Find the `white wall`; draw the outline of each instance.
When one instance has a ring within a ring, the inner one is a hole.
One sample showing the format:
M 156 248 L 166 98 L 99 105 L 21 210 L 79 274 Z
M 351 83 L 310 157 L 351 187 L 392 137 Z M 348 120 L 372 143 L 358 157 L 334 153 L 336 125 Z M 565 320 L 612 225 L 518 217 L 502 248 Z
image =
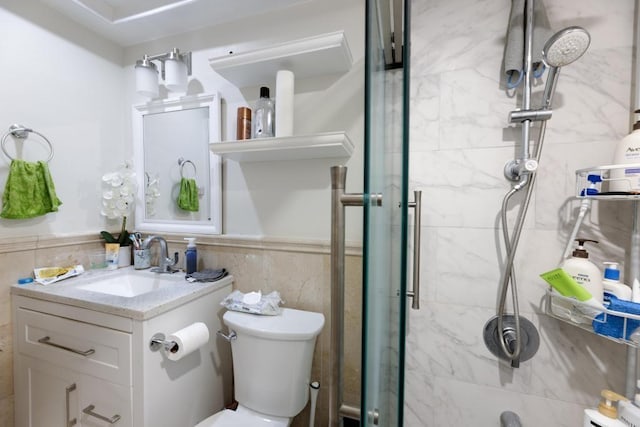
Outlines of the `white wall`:
M 102 174 L 129 156 L 130 148 L 125 137 L 123 78 L 121 62 L 121 49 L 96 37 L 44 6 L 33 2 L 6 1 L 0 9 L 0 27 L 3 31 L 0 89 L 2 100 L 0 104 L 0 131 L 3 135 L 11 124 L 18 123 L 44 134 L 54 146 L 55 156 L 49 165 L 58 195 L 63 203 L 58 212 L 28 220 L 14 220 L 0 219 L 0 236 L 18 236 L 96 232 L 108 225 L 100 214 L 100 180 Z M 24 143 L 24 158 L 34 161 L 45 159 L 47 155 L 36 135 Z M 3 191 L 11 161 L 0 152 L 0 187 Z M 7 142 L 8 149 L 13 151 L 13 142 Z
M 429 2 L 413 2 L 410 186 L 423 190 L 423 308 L 410 313 L 406 373 L 406 426 L 499 426 L 499 414 L 507 409 L 519 413 L 525 426 L 541 425 L 558 427 L 582 425 L 582 410 L 597 404 L 600 389 L 608 388 L 624 393 L 625 347 L 542 315 L 541 301 L 546 287 L 538 275 L 557 266 L 575 215 L 574 171 L 579 168 L 611 163 L 615 143 L 630 130 L 630 115 L 633 27 L 633 1 L 602 2 L 597 0 L 545 1 L 553 30 L 580 24 L 590 31 L 593 45 L 581 60 L 561 70 L 554 114 L 550 120 L 536 188 L 516 260 L 521 313 L 537 325 L 542 340 L 537 356 L 514 370 L 495 360 L 482 341 L 482 326 L 494 315 L 503 254 L 499 226 L 499 205 L 510 184 L 503 178 L 503 167 L 519 143 L 519 128 L 507 124 L 508 112 L 521 106 L 519 98 L 508 98 L 501 86 L 501 62 L 511 1 L 438 0 Z M 583 232 L 603 242 L 592 254 L 594 261 L 622 260 L 629 240 L 630 210 L 628 204 L 597 202 Z M 538 100 L 542 85 L 536 85 L 534 100 Z
M 139 45 L 126 49 L 126 64 L 127 94 L 131 103 L 143 103 L 147 100 L 134 94 L 133 65 L 144 53 L 152 55 L 169 51 L 173 47 L 193 52 L 193 73 L 187 94 L 219 92 L 223 100 L 223 140 L 235 140 L 235 110 L 242 105 L 252 106 L 258 97 L 258 87 L 240 90 L 215 73 L 208 64 L 209 58 L 225 55 L 230 51 L 245 51 L 297 39 L 341 30 L 345 31 L 355 64 L 351 71 L 336 81 L 327 83 L 326 79 L 296 82 L 297 88 L 294 134 L 300 135 L 331 131 L 346 131 L 356 146 L 356 150 L 350 159 L 334 159 L 249 163 L 225 162 L 223 172 L 223 229 L 225 234 L 320 240 L 328 240 L 330 235 L 330 166 L 344 163 L 352 169 L 348 179 L 348 191 L 355 192 L 362 191 L 362 164 L 364 85 L 363 62 L 364 25 L 363 18 L 364 10 L 362 2 L 313 2 L 253 18 Z M 347 241 L 360 242 L 362 233 L 361 209 L 349 214 L 347 228 Z M 271 95 L 275 95 L 275 87 L 271 87 Z
M 235 49 L 251 49 L 264 45 L 345 29 L 355 63 L 351 72 L 330 85 L 321 79 L 310 82 L 299 82 L 300 93 L 296 98 L 296 133 L 345 130 L 356 145 L 356 151 L 346 164 L 352 168 L 348 184 L 349 192 L 362 190 L 363 90 L 363 6 L 361 2 L 340 3 L 314 2 L 234 23 L 123 49 L 102 39 L 43 5 L 30 2 L 6 1 L 0 11 L 0 24 L 8 36 L 0 63 L 4 72 L 0 88 L 5 100 L 0 107 L 0 131 L 13 123 L 22 123 L 46 135 L 53 142 L 55 153 L 50 168 L 62 206 L 59 212 L 30 220 L 0 220 L 0 234 L 10 236 L 81 233 L 118 228 L 118 222 L 107 222 L 99 213 L 101 175 L 132 157 L 130 121 L 132 104 L 146 102 L 134 94 L 133 63 L 144 53 L 154 54 L 168 51 L 174 46 L 194 52 L 194 70 L 188 94 L 219 91 L 224 98 L 225 130 L 228 135 L 234 134 L 235 108 L 241 104 L 252 104 L 257 97 L 257 87 L 240 92 L 210 69 L 208 59 Z M 329 239 L 329 167 L 345 160 L 333 160 L 241 164 L 226 162 L 224 169 L 224 234 L 319 240 Z M 360 211 L 348 215 L 347 241 L 361 241 Z M 38 143 L 25 144 L 26 159 L 39 160 L 45 155 Z M 10 160 L 0 155 L 0 184 L 4 190 Z

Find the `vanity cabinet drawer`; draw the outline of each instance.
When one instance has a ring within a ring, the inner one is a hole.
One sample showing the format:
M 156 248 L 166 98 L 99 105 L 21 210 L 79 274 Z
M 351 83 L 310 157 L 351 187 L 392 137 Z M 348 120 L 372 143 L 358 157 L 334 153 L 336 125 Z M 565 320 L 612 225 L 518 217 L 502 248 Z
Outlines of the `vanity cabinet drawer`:
M 18 308 L 16 322 L 18 326 L 17 337 L 18 351 L 22 354 L 45 360 L 56 365 L 72 369 L 77 372 L 85 373 L 98 378 L 102 378 L 117 384 L 131 385 L 131 334 L 22 308 Z

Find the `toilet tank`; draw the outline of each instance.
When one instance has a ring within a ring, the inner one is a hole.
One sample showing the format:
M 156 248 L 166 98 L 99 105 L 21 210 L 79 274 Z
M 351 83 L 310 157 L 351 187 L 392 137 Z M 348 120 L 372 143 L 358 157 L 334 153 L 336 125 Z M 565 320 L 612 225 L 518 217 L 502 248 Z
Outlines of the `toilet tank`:
M 265 316 L 229 311 L 224 314 L 223 319 L 230 331 L 235 331 L 237 338 L 231 342 L 236 400 L 242 405 L 250 409 L 269 415 L 284 417 L 293 417 L 303 409 L 308 401 L 311 366 L 316 338 L 324 324 L 324 316 L 320 313 L 285 308 L 280 316 Z

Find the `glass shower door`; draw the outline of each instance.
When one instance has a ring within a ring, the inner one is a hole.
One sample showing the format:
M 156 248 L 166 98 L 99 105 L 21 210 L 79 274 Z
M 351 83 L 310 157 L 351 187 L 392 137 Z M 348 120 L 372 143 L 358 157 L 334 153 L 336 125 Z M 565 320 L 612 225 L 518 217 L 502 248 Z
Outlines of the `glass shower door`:
M 405 324 L 407 260 L 408 152 L 408 44 L 400 35 L 403 31 L 396 31 L 396 49 L 402 49 L 401 62 L 389 60 L 389 49 L 385 49 L 390 33 L 388 27 L 390 13 L 393 18 L 393 0 L 368 0 L 366 15 L 365 106 L 364 248 L 363 253 L 364 286 L 361 426 L 403 426 Z M 404 4 L 395 10 L 396 30 L 403 27 L 397 15 L 404 8 L 404 34 L 408 34 L 409 1 Z M 377 193 L 383 197 L 381 207 L 365 202 Z

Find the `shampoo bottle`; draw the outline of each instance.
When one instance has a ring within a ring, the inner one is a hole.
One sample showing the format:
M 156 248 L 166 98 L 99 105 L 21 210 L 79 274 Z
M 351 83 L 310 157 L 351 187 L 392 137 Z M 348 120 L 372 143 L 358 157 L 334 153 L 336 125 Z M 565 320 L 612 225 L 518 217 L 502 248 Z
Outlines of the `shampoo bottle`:
M 187 274 L 191 274 L 197 271 L 197 250 L 195 242 L 196 239 L 192 237 L 184 239 L 188 241 L 187 247 L 185 253 L 185 269 Z
M 588 260 L 589 254 L 584 248 L 584 243 L 589 242 L 598 243 L 597 241 L 586 239 L 576 239 L 578 246 L 573 252 L 571 257 L 567 259 L 561 264 L 561 268 L 571 276 L 575 281 L 589 292 L 596 301 L 602 304 L 603 300 L 603 293 L 602 274 L 597 266 Z
M 583 427 L 592 427 L 596 426 L 605 427 L 622 427 L 627 425 L 617 419 L 618 411 L 615 405 L 616 402 L 625 400 L 625 397 L 609 390 L 604 390 L 600 393 L 602 398 L 598 406 L 598 409 L 586 409 L 584 412 L 584 422 Z
M 605 268 L 604 273 L 604 277 L 602 281 L 604 291 L 610 293 L 623 300 L 631 301 L 632 297 L 632 291 L 630 287 L 624 284 L 619 281 L 620 273 L 618 263 L 614 262 L 604 262 Z
M 275 137 L 275 106 L 274 101 L 270 98 L 269 87 L 260 87 L 260 98 L 257 102 L 254 110 L 252 122 L 253 132 L 253 138 Z

